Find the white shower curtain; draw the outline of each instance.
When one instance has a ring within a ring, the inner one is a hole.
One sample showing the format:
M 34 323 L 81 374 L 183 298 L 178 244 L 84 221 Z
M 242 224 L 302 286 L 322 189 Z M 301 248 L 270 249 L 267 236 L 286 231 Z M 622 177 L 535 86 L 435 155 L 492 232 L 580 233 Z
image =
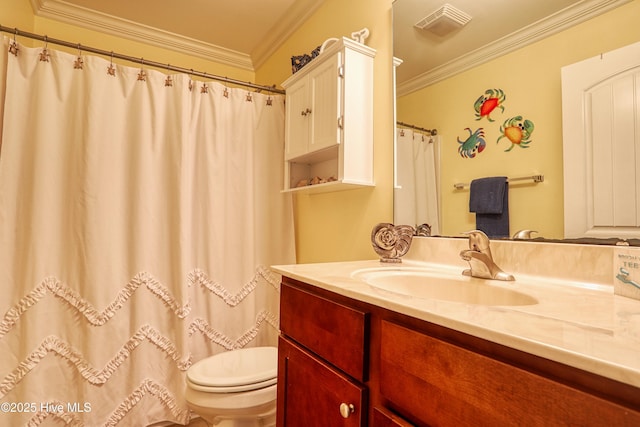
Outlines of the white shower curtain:
M 397 187 L 394 192 L 394 220 L 396 224 L 400 224 L 416 226 L 425 223 L 431 226 L 432 235 L 440 234 L 438 182 L 438 158 L 437 147 L 439 143 L 439 136 L 427 136 L 409 129 L 396 129 L 396 163 Z
M 8 52 L 6 38 L 0 65 L 3 115 L 0 155 L 0 379 L 0 425 L 60 425 L 60 421 L 78 425 L 147 425 L 162 421 L 187 423 L 190 415 L 184 400 L 184 371 L 197 360 L 227 350 L 248 346 L 277 344 L 279 278 L 268 270 L 270 264 L 294 262 L 293 223 L 289 197 L 281 194 L 284 97 L 254 93 L 213 82 L 195 82 L 187 75 L 166 75 L 156 71 L 112 64 L 108 59 L 19 46 L 17 55 Z

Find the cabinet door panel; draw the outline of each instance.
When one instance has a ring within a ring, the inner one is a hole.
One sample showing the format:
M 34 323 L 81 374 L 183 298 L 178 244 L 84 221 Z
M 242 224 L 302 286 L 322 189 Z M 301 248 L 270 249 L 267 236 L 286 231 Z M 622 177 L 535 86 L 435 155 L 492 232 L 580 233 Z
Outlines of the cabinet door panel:
M 466 425 L 481 426 L 604 426 L 640 426 L 640 413 L 533 373 L 383 320 L 381 331 L 381 393 L 392 402 L 394 407 L 413 420 L 419 420 L 421 425 L 456 426 Z
M 286 339 L 281 337 L 279 341 L 278 390 L 278 400 L 277 427 L 362 427 L 366 426 L 367 391 L 365 387 L 354 382 L 345 375 Z M 353 405 L 353 412 L 345 418 L 341 413 L 341 404 Z
M 338 75 L 338 68 L 340 64 L 341 53 L 337 53 L 330 59 L 328 59 L 309 75 L 310 93 L 312 107 L 309 152 L 314 152 L 340 143 L 340 129 L 338 125 L 338 119 L 341 113 L 340 102 L 342 95 L 342 90 L 341 79 Z
M 367 377 L 369 314 L 339 304 L 293 287 L 284 283 L 281 289 L 280 326 L 283 333 L 295 340 L 359 381 L 366 381 Z
M 290 87 L 287 91 L 286 100 L 286 114 L 287 120 L 286 124 L 285 149 L 285 159 L 287 160 L 305 154 L 308 148 L 310 115 L 305 111 L 310 107 L 308 93 L 307 79 L 303 79 Z

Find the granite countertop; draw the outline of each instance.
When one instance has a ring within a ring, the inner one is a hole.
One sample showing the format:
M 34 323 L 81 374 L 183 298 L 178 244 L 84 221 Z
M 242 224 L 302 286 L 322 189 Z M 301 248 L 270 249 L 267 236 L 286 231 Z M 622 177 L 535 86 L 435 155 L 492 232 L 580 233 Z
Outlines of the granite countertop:
M 466 277 L 462 280 L 481 282 L 486 285 L 510 288 L 538 299 L 538 304 L 515 306 L 489 306 L 411 297 L 397 293 L 379 289 L 351 275 L 360 270 L 385 268 L 396 269 L 400 266 L 407 269 L 433 268 L 446 275 L 461 275 L 462 267 L 425 263 L 417 261 L 405 261 L 401 264 L 385 264 L 376 260 L 360 261 L 272 266 L 274 271 L 285 276 L 302 281 L 353 299 L 365 302 L 488 340 L 638 387 L 640 387 L 640 301 L 614 294 L 612 286 L 551 279 L 517 274 L 515 282 L 504 282 Z

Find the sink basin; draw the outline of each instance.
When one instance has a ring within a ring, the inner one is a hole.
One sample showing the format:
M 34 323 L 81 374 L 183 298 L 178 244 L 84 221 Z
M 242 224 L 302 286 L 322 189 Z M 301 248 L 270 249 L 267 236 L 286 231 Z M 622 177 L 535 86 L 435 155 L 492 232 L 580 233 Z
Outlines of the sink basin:
M 404 296 L 422 299 L 432 299 L 478 305 L 493 306 L 520 306 L 538 304 L 537 299 L 524 293 L 508 288 L 510 282 L 496 282 L 464 276 L 458 271 L 458 275 L 440 272 L 436 269 L 419 269 L 382 268 L 376 269 L 361 270 L 353 273 L 352 277 L 365 282 L 374 288 Z

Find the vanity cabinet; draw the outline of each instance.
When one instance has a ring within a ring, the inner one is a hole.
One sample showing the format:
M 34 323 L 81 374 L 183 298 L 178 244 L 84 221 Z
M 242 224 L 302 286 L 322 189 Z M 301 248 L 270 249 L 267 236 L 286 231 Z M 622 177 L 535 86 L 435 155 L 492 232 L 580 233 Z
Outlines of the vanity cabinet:
M 369 314 L 334 302 L 283 283 L 281 290 L 281 309 L 278 366 L 278 401 L 277 426 L 310 427 L 342 426 L 347 427 L 366 426 L 366 412 L 368 405 L 368 391 L 364 384 L 367 378 Z
M 375 50 L 347 38 L 342 38 L 324 49 L 324 51 L 282 84 L 286 91 L 285 148 L 285 174 L 284 191 L 298 191 L 315 192 L 334 191 L 355 186 L 373 186 L 373 61 Z M 314 178 L 320 178 L 322 183 L 315 183 Z
M 319 426 L 361 426 L 384 427 L 434 426 L 640 426 L 640 389 L 588 372 L 361 301 L 283 276 L 281 298 L 281 328 L 278 374 L 278 427 Z M 341 406 L 345 410 L 346 419 L 341 416 Z
M 497 360 L 417 331 L 383 320 L 381 327 L 381 347 L 380 392 L 398 411 L 423 425 L 458 426 L 466 425 L 483 426 L 556 426 L 563 425 L 586 426 L 640 426 L 640 413 L 574 387 L 503 361 Z

